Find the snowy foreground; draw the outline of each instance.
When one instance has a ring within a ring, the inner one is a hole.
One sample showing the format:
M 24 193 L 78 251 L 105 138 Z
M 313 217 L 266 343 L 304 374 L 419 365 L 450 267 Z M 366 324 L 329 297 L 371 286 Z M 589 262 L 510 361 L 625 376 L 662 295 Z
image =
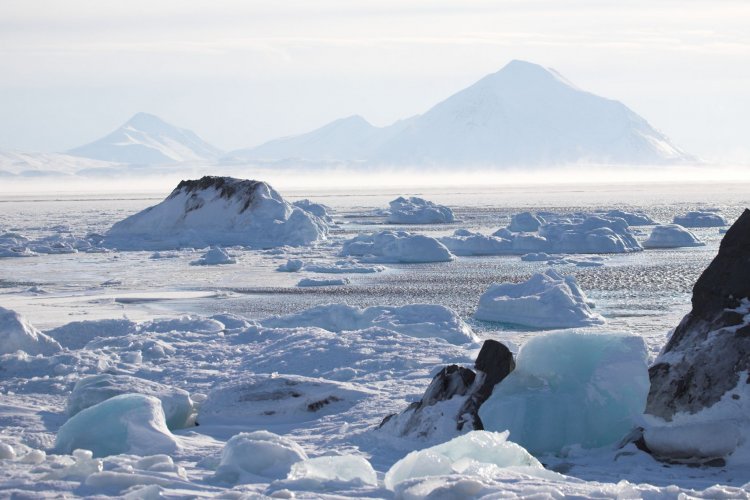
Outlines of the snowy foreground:
M 678 294 L 661 287 L 670 265 L 683 259 L 699 273 L 716 252 L 720 236 L 716 228 L 694 230 L 703 247 L 671 227 L 656 233 L 669 249 L 646 245 L 655 223 L 667 224 L 684 209 L 647 215 L 597 206 L 597 210 L 533 213 L 515 210 L 500 216 L 461 206 L 449 228 L 425 218 L 408 227 L 390 227 L 385 210 L 374 228 L 372 211 L 346 207 L 336 210 L 311 201 L 291 204 L 266 185 L 250 184 L 242 204 L 222 195 L 222 186 L 212 184 L 198 191 L 188 184 L 162 203 L 158 218 L 149 209 L 106 232 L 121 215 L 98 227 L 90 221 L 49 234 L 0 213 L 3 277 L 0 304 L 0 497 L 124 495 L 129 498 L 216 496 L 224 497 L 489 498 L 750 498 L 747 448 L 710 465 L 659 462 L 625 437 L 636 427 L 654 428 L 643 414 L 649 390 L 648 367 L 688 307 L 690 279 Z M 455 425 L 491 373 L 477 358 L 487 338 L 502 341 L 514 365 L 475 413 L 485 427 Z M 223 209 L 237 216 L 220 220 L 234 240 L 202 230 L 191 249 L 179 243 L 193 235 L 176 208 L 190 204 L 197 224 L 208 227 Z M 243 223 L 275 226 L 274 239 L 238 241 Z M 644 298 L 632 309 L 627 305 L 639 285 Z M 148 230 L 154 218 L 163 222 L 162 231 Z M 619 296 L 612 284 L 632 282 Z M 31 277 L 56 268 L 48 277 Z

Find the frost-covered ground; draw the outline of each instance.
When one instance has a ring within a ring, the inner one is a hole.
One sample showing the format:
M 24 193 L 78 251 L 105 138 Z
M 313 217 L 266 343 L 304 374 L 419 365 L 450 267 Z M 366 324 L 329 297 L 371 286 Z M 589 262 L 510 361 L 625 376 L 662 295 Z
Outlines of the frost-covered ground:
M 81 495 L 166 492 L 177 495 L 214 495 L 228 492 L 317 497 L 324 493 L 348 496 L 393 497 L 384 480 L 390 467 L 411 451 L 439 444 L 441 439 L 397 438 L 375 429 L 382 419 L 420 398 L 434 373 L 448 363 L 472 364 L 481 344 L 450 323 L 429 336 L 420 328 L 380 322 L 352 322 L 338 309 L 338 327 L 306 313 L 283 320 L 268 317 L 296 313 L 324 304 L 343 303 L 357 307 L 435 304 L 453 308 L 480 339 L 494 337 L 516 350 L 538 331 L 472 319 L 480 297 L 492 283 L 520 282 L 549 267 L 546 261 L 524 261 L 518 256 L 460 257 L 448 262 L 414 264 L 378 263 L 374 272 L 344 272 L 354 265 L 339 254 L 343 241 L 360 233 L 393 229 L 442 238 L 461 228 L 488 234 L 508 225 L 513 214 L 525 211 L 564 213 L 641 210 L 662 225 L 689 211 L 716 209 L 731 223 L 750 202 L 746 185 L 707 186 L 611 186 L 445 190 L 282 193 L 291 200 L 306 198 L 332 207 L 336 223 L 327 240 L 305 247 L 264 250 L 228 249 L 236 264 L 216 266 L 190 266 L 208 250 L 42 254 L 28 257 L 0 258 L 0 306 L 17 311 L 39 329 L 57 338 L 64 350 L 52 357 L 4 357 L 0 369 L 0 442 L 12 446 L 17 458 L 0 460 L 0 496 L 13 491 Z M 473 497 L 500 491 L 513 495 L 655 496 L 676 497 L 683 491 L 708 498 L 748 496 L 749 471 L 735 467 L 699 468 L 660 464 L 632 447 L 618 450 L 608 447 L 595 450 L 572 448 L 561 455 L 536 457 L 549 468 L 566 476 L 502 468 L 403 483 L 395 491 L 404 497 L 425 495 L 435 489 L 451 497 Z M 689 309 L 691 285 L 715 254 L 722 235 L 715 227 L 690 229 L 706 246 L 606 255 L 601 266 L 575 265 L 593 256 L 571 256 L 552 266 L 561 274 L 572 274 L 607 324 L 587 328 L 597 331 L 630 331 L 644 337 L 651 358 L 657 354 L 669 332 Z M 67 398 L 80 377 L 100 373 L 133 376 L 189 391 L 196 405 L 200 426 L 172 430 L 176 446 L 165 455 L 145 458 L 127 453 L 101 459 L 54 454 L 57 430 L 67 421 Z M 0 233 L 13 232 L 31 239 L 77 237 L 103 232 L 117 221 L 163 199 L 163 194 L 149 195 L 8 198 L 0 201 Z M 298 467 L 293 479 L 279 473 L 249 476 L 232 472 L 236 464 L 222 463 L 222 448 L 233 435 L 265 429 L 292 440 L 310 457 L 356 454 L 369 460 L 378 475 L 373 484 L 364 466 L 350 458 L 356 481 L 314 475 L 308 471 L 330 468 L 318 463 Z M 384 210 L 397 195 L 422 197 L 452 208 L 456 222 L 439 225 L 389 225 Z M 313 411 L 295 406 L 294 397 L 281 398 L 279 404 L 258 403 L 261 392 L 277 393 L 279 385 L 328 403 Z M 343 280 L 340 286 L 297 287 L 302 280 Z M 278 272 L 291 258 L 304 262 L 298 271 Z M 649 237 L 651 226 L 635 227 L 640 242 Z M 256 388 L 238 399 L 231 396 L 246 386 Z

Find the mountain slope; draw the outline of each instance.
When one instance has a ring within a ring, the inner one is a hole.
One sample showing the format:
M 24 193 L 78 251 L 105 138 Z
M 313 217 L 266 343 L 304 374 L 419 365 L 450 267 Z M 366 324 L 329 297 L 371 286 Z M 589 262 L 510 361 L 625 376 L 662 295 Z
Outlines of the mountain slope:
M 524 61 L 512 61 L 503 68 L 441 102 L 423 114 L 387 127 L 374 127 L 359 117 L 340 120 L 308 134 L 275 140 L 255 148 L 240 151 L 238 156 L 253 159 L 280 160 L 286 159 L 364 161 L 374 164 L 412 165 L 509 166 L 555 165 L 581 162 L 617 164 L 657 164 L 688 160 L 692 158 L 670 143 L 669 139 L 649 125 L 647 121 L 621 103 L 580 90 L 553 70 Z
M 190 130 L 178 128 L 153 115 L 145 113 L 138 113 L 122 126 L 108 135 L 92 143 L 70 150 L 67 154 L 106 161 L 134 164 L 153 164 L 209 160 L 213 160 L 221 156 L 221 151 L 203 140 Z

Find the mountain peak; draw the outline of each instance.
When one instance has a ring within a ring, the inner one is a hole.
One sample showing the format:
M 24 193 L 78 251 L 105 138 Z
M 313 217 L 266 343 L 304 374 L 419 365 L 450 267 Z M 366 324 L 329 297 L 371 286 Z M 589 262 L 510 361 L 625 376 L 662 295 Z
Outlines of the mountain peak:
M 129 119 L 123 126 L 123 128 L 131 127 L 134 129 L 149 132 L 163 132 L 165 129 L 182 130 L 177 127 L 166 122 L 156 115 L 144 112 L 138 112 Z

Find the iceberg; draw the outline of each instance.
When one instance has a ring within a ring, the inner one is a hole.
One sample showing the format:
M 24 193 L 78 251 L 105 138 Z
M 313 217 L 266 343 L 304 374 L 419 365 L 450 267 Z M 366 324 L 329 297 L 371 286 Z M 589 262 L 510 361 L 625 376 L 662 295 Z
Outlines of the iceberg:
M 350 282 L 347 278 L 329 279 L 302 278 L 297 284 L 298 287 L 307 287 L 330 286 L 339 286 L 349 284 Z
M 131 393 L 147 395 L 156 397 L 161 403 L 167 426 L 171 430 L 183 428 L 189 425 L 190 418 L 193 413 L 193 403 L 187 391 L 151 381 L 127 375 L 102 374 L 83 377 L 75 385 L 67 401 L 67 413 L 71 417 L 86 409 L 118 395 Z
M 217 265 L 234 264 L 236 263 L 236 259 L 220 247 L 213 247 L 208 251 L 202 257 L 190 263 L 192 265 Z
M 445 206 L 439 205 L 427 200 L 417 197 L 399 197 L 390 202 L 390 214 L 388 217 L 387 222 L 394 224 L 428 224 L 449 223 L 454 221 L 454 215 L 451 209 Z
M 289 203 L 266 182 L 225 177 L 206 176 L 198 180 L 182 181 L 164 201 L 116 223 L 105 235 L 102 245 L 123 250 L 164 250 L 188 247 L 198 248 L 215 245 L 230 246 L 238 245 L 259 248 L 269 248 L 287 245 L 294 246 L 306 245 L 325 238 L 328 230 L 327 223 L 314 215 Z
M 529 212 L 522 212 L 512 216 L 510 225 L 508 226 L 508 230 L 512 232 L 536 232 L 545 221 L 541 218 Z
M 363 309 L 341 304 L 331 304 L 316 307 L 297 313 L 281 316 L 273 316 L 262 320 L 262 326 L 270 328 L 318 327 L 331 332 L 351 331 L 377 327 L 409 336 L 422 338 L 429 337 L 439 338 L 453 344 L 460 344 L 475 342 L 477 338 L 469 326 L 451 309 L 438 305 L 418 304 L 402 306 L 375 306 Z
M 625 220 L 629 226 L 634 226 L 653 225 L 658 224 L 650 217 L 642 212 L 629 212 L 617 209 L 613 209 L 605 213 L 604 216 L 608 218 L 619 218 Z
M 421 450 L 412 452 L 394 464 L 386 473 L 384 481 L 387 488 L 392 490 L 400 483 L 410 479 L 453 474 L 464 474 L 469 475 L 484 468 L 488 474 L 495 468 L 510 468 L 532 475 L 536 475 L 545 472 L 542 464 L 521 446 L 508 440 L 508 432 L 490 432 L 481 430 L 470 432 L 442 444 Z
M 665 225 L 658 225 L 653 228 L 649 238 L 643 242 L 643 248 L 672 248 L 685 247 L 702 246 L 706 244 L 697 238 L 694 234 L 678 224 L 667 224 Z
M 79 412 L 62 425 L 58 431 L 55 443 L 55 451 L 68 454 L 79 448 L 89 450 L 97 457 L 127 453 L 136 455 L 171 454 L 179 448 L 178 442 L 168 429 L 161 403 L 156 397 L 139 394 L 125 394 L 113 397 Z
M 546 251 L 552 253 L 623 253 L 641 251 L 641 246 L 630 229 L 627 222 L 620 218 L 610 218 L 591 215 L 580 219 L 563 219 L 546 223 L 539 229 L 539 235 L 547 239 L 549 243 L 548 249 L 537 249 L 528 251 Z
M 359 235 L 344 242 L 341 252 L 341 256 L 350 256 L 361 257 L 363 261 L 372 262 L 395 263 L 413 263 L 446 262 L 453 260 L 453 256 L 446 246 L 434 238 L 402 231 L 382 231 L 377 233 Z
M 455 230 L 452 236 L 441 237 L 439 241 L 449 249 L 454 255 L 463 256 L 504 255 L 513 254 L 513 242 L 512 240 L 494 236 L 490 236 L 477 232 L 473 232 L 463 229 Z
M 579 327 L 604 323 L 605 321 L 601 316 L 591 311 L 589 302 L 573 276 L 563 276 L 554 270 L 550 269 L 545 272 L 536 274 L 524 283 L 510 283 L 494 284 L 481 296 L 475 318 L 480 320 L 516 324 L 537 328 L 566 328 Z
M 308 458 L 306 453 L 297 443 L 290 439 L 267 431 L 257 431 L 246 433 L 240 433 L 229 439 L 222 450 L 220 462 L 213 479 L 223 483 L 236 484 L 266 482 L 270 479 L 282 479 L 286 477 L 295 463 Z
M 63 350 L 58 342 L 52 338 L 38 330 L 17 312 L 0 307 L 0 354 L 12 354 L 19 350 L 31 355 L 51 355 Z
M 690 227 L 694 228 L 699 227 L 719 227 L 728 225 L 726 219 L 717 213 L 700 211 L 690 211 L 685 214 L 675 216 L 672 223 L 685 227 Z
M 616 333 L 586 333 L 574 331 L 549 333 L 531 338 L 520 348 L 516 361 L 516 368 L 502 382 L 495 386 L 491 396 L 479 409 L 479 415 L 486 429 L 497 431 L 509 430 L 512 440 L 533 453 L 556 453 L 568 446 L 579 445 L 585 448 L 595 448 L 609 445 L 622 439 L 641 418 L 649 388 L 646 345 L 640 336 Z
M 334 222 L 330 214 L 331 208 L 326 205 L 315 203 L 308 199 L 303 199 L 291 203 L 295 206 L 315 216 L 329 224 L 333 224 Z

